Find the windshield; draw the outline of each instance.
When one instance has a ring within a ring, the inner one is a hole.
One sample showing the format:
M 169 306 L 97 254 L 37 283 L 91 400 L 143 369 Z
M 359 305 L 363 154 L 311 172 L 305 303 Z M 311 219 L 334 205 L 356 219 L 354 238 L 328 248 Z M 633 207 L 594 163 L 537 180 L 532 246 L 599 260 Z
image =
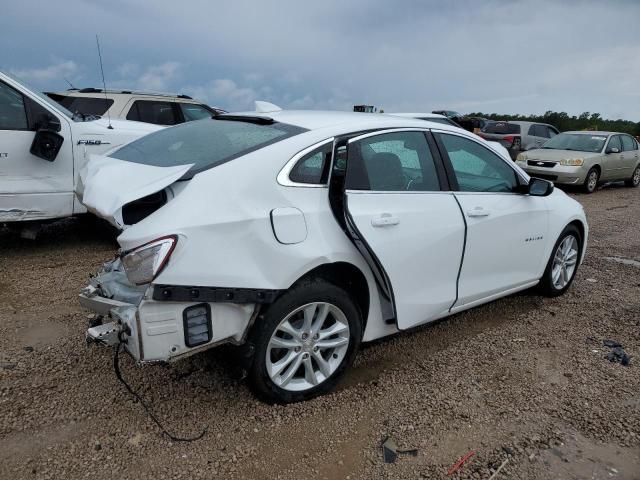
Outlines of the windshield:
M 109 156 L 114 158 L 140 164 L 164 167 L 191 164 L 195 164 L 183 178 L 187 179 L 202 171 L 216 166 L 305 131 L 305 129 L 282 123 L 261 124 L 250 121 L 217 119 L 204 119 L 185 123 L 147 135 L 119 149 Z
M 545 143 L 542 148 L 546 149 L 567 150 L 579 151 L 597 153 L 601 152 L 607 139 L 606 135 L 575 134 L 567 133 L 560 133 Z
M 70 118 L 74 119 L 74 114 L 64 107 L 38 91 L 30 86 L 28 83 L 12 74 L 5 71 L 1 72 L 14 81 L 20 84 L 27 89 L 33 94 L 43 101 L 48 105 Z
M 488 122 L 481 130 L 482 132 L 496 134 L 520 134 L 520 125 L 503 122 Z

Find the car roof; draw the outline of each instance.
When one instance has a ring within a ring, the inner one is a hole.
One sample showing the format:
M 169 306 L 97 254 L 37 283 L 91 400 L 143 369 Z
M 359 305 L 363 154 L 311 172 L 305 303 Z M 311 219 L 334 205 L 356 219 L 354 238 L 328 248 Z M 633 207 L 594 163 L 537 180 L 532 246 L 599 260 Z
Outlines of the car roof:
M 623 132 L 599 131 L 568 131 L 566 132 L 561 132 L 564 133 L 570 134 L 591 135 L 597 135 L 606 136 L 616 134 L 626 134 Z
M 192 96 L 162 92 L 141 91 L 130 89 L 120 90 L 110 89 L 104 90 L 104 89 L 88 87 L 90 88 L 76 89 L 77 88 L 56 92 L 45 92 L 45 94 L 51 94 L 71 96 L 89 96 L 97 94 L 118 95 L 128 95 L 162 97 L 179 98 L 189 100 L 193 100 Z
M 408 113 L 403 112 L 401 113 L 387 113 L 390 115 L 402 117 L 415 118 L 420 118 L 418 117 L 427 118 L 449 118 L 444 115 L 424 112 L 420 112 Z
M 263 118 L 269 118 L 275 121 L 296 126 L 310 130 L 314 130 L 339 125 L 357 130 L 361 125 L 365 128 L 393 128 L 412 127 L 425 128 L 425 124 L 429 121 L 386 114 L 336 111 L 296 110 L 281 110 L 277 111 L 260 113 L 254 112 L 234 112 L 229 115 L 236 116 Z M 433 128 L 442 129 L 446 127 L 455 128 L 444 124 L 433 122 Z

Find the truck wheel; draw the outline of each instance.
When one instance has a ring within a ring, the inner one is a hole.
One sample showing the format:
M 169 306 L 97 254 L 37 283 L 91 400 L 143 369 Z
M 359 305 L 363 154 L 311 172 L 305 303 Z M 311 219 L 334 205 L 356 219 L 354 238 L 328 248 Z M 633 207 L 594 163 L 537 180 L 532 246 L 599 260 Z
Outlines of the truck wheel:
M 360 311 L 354 302 L 344 290 L 320 278 L 301 283 L 285 293 L 270 306 L 264 316 L 257 320 L 250 339 L 255 348 L 254 358 L 249 371 L 249 380 L 252 390 L 261 398 L 270 403 L 290 403 L 307 400 L 330 391 L 343 373 L 353 362 L 362 337 L 362 323 Z
M 546 296 L 551 297 L 562 295 L 570 286 L 576 274 L 582 249 L 582 243 L 581 236 L 577 228 L 573 225 L 568 225 L 560 235 L 554 246 L 539 286 L 541 293 Z
M 587 174 L 583 186 L 583 190 L 587 193 L 592 193 L 595 191 L 598 184 L 600 174 L 596 168 L 591 168 Z
M 640 165 L 635 168 L 635 169 L 630 179 L 626 180 L 625 181 L 625 185 L 628 187 L 638 187 L 639 184 L 640 186 Z

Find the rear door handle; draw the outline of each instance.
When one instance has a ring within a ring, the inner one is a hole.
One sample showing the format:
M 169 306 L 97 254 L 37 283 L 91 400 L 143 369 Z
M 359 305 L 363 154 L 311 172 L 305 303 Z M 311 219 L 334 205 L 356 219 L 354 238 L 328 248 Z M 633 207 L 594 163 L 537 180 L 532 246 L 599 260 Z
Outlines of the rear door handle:
M 386 213 L 379 216 L 372 219 L 371 222 L 372 226 L 376 227 L 380 227 L 393 226 L 399 224 L 399 217 Z
M 476 207 L 475 209 L 467 211 L 467 215 L 470 217 L 484 217 L 489 216 L 491 212 L 480 207 Z

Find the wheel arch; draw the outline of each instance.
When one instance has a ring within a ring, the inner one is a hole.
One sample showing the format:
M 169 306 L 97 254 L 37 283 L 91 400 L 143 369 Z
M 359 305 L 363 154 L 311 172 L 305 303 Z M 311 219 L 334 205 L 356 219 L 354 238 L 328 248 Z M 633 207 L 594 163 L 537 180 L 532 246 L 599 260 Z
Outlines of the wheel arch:
M 326 263 L 315 267 L 307 272 L 295 281 L 289 288 L 293 287 L 301 282 L 315 278 L 321 278 L 345 290 L 353 299 L 360 311 L 362 318 L 362 329 L 364 333 L 369 315 L 370 303 L 369 285 L 365 276 L 361 269 L 350 263 L 342 261 L 331 263 Z

